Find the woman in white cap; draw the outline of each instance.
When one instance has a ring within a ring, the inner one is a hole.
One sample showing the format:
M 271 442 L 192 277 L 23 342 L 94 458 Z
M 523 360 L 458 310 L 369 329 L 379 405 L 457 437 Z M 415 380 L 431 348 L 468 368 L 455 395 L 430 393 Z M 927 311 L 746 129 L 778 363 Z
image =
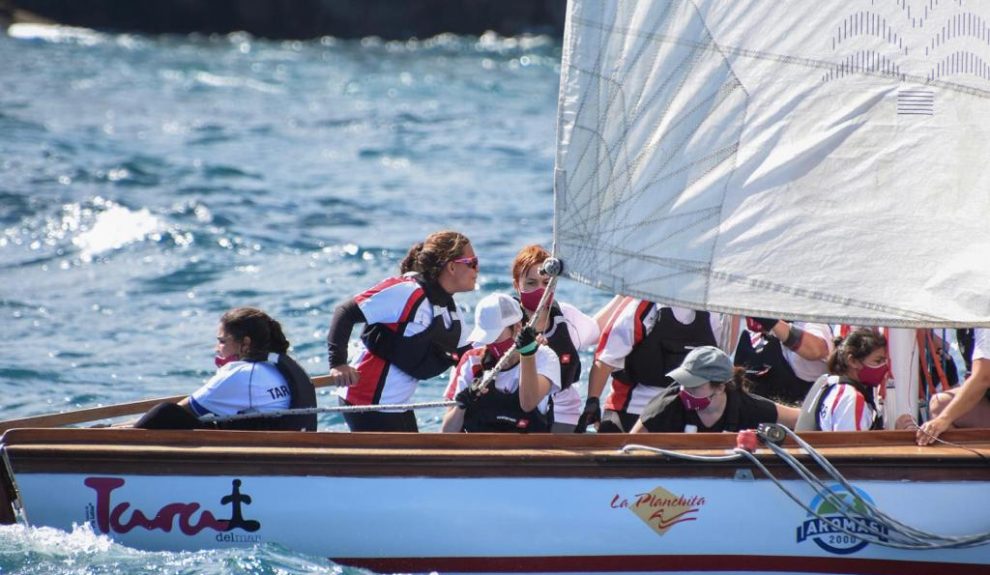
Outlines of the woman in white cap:
M 721 350 L 712 346 L 703 346 L 692 349 L 680 366 L 667 374 L 676 382 L 650 401 L 633 427 L 632 432 L 677 432 L 688 431 L 711 432 L 729 432 L 755 428 L 761 423 L 781 423 L 793 428 L 799 409 L 781 405 L 757 395 L 747 393 L 743 368 L 733 366 L 731 359 Z
M 540 345 L 532 328 L 524 326 L 524 315 L 519 303 L 508 295 L 496 293 L 488 295 L 480 301 L 475 311 L 475 327 L 467 338 L 480 346 L 462 355 L 445 393 L 445 398 L 458 401 L 458 405 L 449 408 L 444 417 L 442 428 L 443 432 L 547 432 L 552 424 L 548 417 L 549 397 L 560 390 L 560 365 L 557 356 L 549 347 Z M 511 354 L 489 386 L 479 385 L 507 352 Z

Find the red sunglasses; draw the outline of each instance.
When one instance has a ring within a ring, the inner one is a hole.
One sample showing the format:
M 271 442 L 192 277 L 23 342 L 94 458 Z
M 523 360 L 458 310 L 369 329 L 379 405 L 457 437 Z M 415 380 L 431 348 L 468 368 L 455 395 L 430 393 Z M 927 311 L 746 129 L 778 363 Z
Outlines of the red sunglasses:
M 476 257 L 464 258 L 459 258 L 451 260 L 451 262 L 456 263 L 460 263 L 466 265 L 471 268 L 477 270 L 479 266 L 479 259 L 475 256 Z

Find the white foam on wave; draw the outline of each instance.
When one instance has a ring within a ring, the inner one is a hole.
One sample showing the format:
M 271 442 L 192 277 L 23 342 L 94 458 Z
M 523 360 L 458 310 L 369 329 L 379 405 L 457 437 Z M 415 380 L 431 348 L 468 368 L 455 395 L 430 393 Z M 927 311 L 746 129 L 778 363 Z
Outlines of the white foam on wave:
M 7 30 L 7 34 L 11 37 L 24 40 L 38 40 L 56 43 L 75 43 L 89 46 L 105 42 L 107 38 L 105 35 L 90 29 L 58 25 L 34 23 L 14 23 Z
M 116 545 L 108 536 L 95 533 L 89 524 L 79 525 L 74 525 L 72 531 L 68 532 L 50 527 L 32 527 L 21 524 L 0 526 L 0 537 L 4 542 L 4 548 L 6 552 L 21 551 L 29 551 L 46 556 L 72 556 L 82 554 L 105 553 Z
M 284 91 L 276 86 L 259 81 L 254 79 L 219 75 L 206 72 L 199 72 L 195 74 L 195 80 L 204 85 L 221 88 L 245 88 L 266 93 L 281 93 Z
M 104 201 L 105 210 L 97 214 L 92 224 L 72 239 L 72 243 L 81 250 L 80 257 L 83 261 L 91 261 L 93 257 L 151 237 L 158 239 L 165 228 L 164 223 L 146 208 L 134 211 L 110 201 Z

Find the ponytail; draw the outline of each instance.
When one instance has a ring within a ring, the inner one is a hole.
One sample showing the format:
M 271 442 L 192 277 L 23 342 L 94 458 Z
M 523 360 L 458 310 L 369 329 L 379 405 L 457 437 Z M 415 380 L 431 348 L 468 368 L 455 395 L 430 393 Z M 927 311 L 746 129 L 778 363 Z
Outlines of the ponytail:
M 846 375 L 850 369 L 849 360 L 854 359 L 860 362 L 876 350 L 886 347 L 888 341 L 877 329 L 864 327 L 855 329 L 847 335 L 845 339 L 837 339 L 835 348 L 829 357 L 827 364 L 829 373 L 836 375 Z
M 264 361 L 271 352 L 283 354 L 288 351 L 289 343 L 285 336 L 281 326 L 278 322 L 259 309 L 249 307 L 233 308 L 222 315 L 220 322 L 224 330 L 237 340 L 242 340 L 246 337 L 250 337 L 251 346 L 244 359 L 252 361 Z
M 400 264 L 400 273 L 417 272 L 426 280 L 431 283 L 436 283 L 445 265 L 449 262 L 461 256 L 470 242 L 466 236 L 454 231 L 442 231 L 431 234 L 423 241 L 412 246 Z

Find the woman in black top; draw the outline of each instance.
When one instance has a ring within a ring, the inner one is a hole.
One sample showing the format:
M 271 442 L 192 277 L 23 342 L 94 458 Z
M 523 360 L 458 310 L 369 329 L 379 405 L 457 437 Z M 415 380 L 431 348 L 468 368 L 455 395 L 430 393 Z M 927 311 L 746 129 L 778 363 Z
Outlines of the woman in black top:
M 717 347 L 703 346 L 694 349 L 687 355 L 680 367 L 668 373 L 677 385 L 671 385 L 647 405 L 631 432 L 676 432 L 689 431 L 710 432 L 735 431 L 754 428 L 761 423 L 780 423 L 793 427 L 798 415 L 798 409 L 781 405 L 759 396 L 747 393 L 743 368 L 734 367 L 730 358 Z

